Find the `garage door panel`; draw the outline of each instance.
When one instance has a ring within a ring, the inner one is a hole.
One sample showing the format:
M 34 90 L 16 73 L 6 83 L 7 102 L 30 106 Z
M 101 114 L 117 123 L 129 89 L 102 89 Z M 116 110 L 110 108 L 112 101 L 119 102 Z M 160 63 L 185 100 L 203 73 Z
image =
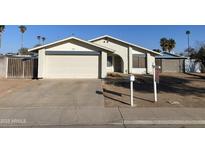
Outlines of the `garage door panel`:
M 98 55 L 88 55 L 90 56 L 84 55 L 47 55 L 46 58 L 46 75 L 44 75 L 48 78 L 98 78 L 99 76 L 99 59 Z

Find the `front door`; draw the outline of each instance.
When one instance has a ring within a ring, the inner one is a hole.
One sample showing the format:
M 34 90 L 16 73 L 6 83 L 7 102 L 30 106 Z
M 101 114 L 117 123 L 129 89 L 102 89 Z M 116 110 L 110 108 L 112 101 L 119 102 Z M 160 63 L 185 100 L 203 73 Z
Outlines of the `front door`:
M 122 61 L 121 57 L 118 56 L 114 56 L 114 72 L 122 72 Z

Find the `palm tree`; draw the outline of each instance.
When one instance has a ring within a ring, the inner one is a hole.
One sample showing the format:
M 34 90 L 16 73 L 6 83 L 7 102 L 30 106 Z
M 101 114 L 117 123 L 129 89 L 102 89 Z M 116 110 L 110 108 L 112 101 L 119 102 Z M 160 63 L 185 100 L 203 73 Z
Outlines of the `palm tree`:
M 190 48 L 189 44 L 189 40 L 190 38 L 189 37 L 191 33 L 188 29 L 186 32 L 188 44 L 188 51 L 189 53 L 189 48 Z
M 47 38 L 43 37 L 42 38 L 43 46 L 44 44 L 44 43 L 46 39 Z
M 160 45 L 163 51 L 166 51 L 171 52 L 171 50 L 175 48 L 176 44 L 175 40 L 171 38 L 169 39 L 168 39 L 164 37 L 165 38 L 161 38 L 160 41 Z
M 160 45 L 163 51 L 167 51 L 168 49 L 168 43 L 169 45 L 168 40 L 168 39 L 164 37 L 160 39 Z
M 22 25 L 20 26 L 19 27 L 20 31 L 22 35 L 21 36 L 21 48 L 23 48 L 23 35 L 27 29 L 26 26 Z
M 0 47 L 1 49 L 1 45 L 2 33 L 3 33 L 5 29 L 5 25 L 0 25 Z
M 40 39 L 41 41 L 41 36 L 37 36 L 38 42 L 39 40 L 39 46 L 41 44 Z
M 169 39 L 168 42 L 168 51 L 171 52 L 171 50 L 175 48 L 176 44 L 175 40 L 173 39 Z

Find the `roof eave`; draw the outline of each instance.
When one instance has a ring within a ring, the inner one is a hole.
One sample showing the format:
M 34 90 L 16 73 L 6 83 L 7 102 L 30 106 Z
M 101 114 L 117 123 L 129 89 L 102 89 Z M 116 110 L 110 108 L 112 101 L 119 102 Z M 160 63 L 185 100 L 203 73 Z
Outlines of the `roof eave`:
M 157 59 L 187 59 L 189 57 L 154 57 Z
M 94 43 L 83 40 L 75 37 L 70 37 L 68 38 L 57 41 L 55 41 L 55 42 L 44 45 L 38 47 L 32 48 L 28 50 L 30 52 L 39 50 L 53 45 L 66 41 L 73 40 L 71 39 L 76 40 L 90 45 L 101 49 L 109 52 L 113 53 L 116 51 L 109 48 L 94 44 Z

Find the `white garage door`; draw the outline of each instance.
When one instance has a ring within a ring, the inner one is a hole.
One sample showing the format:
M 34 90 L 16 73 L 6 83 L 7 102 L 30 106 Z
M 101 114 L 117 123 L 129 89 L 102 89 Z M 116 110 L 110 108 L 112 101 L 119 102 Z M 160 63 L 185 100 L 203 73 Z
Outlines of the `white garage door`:
M 98 78 L 99 76 L 99 56 L 97 55 L 46 55 L 46 67 L 45 65 L 46 73 L 46 78 Z

